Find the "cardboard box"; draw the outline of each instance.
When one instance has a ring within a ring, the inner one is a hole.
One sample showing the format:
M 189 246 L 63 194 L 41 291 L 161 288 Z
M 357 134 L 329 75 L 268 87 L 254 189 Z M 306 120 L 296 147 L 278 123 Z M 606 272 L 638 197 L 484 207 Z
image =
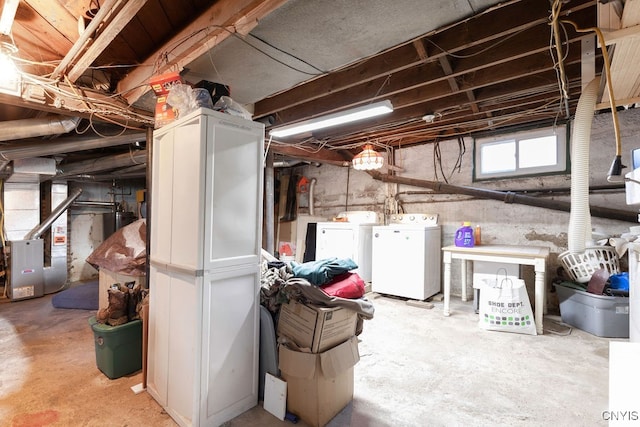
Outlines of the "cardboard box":
M 281 345 L 279 351 L 279 367 L 282 377 L 287 383 L 287 411 L 295 414 L 312 427 L 324 426 L 336 415 L 350 403 L 353 397 L 354 381 L 354 366 L 359 361 L 358 342 L 356 336 L 325 352 L 317 354 L 296 351 Z
M 155 128 L 157 129 L 175 120 L 176 116 L 177 116 L 176 111 L 173 107 L 166 102 L 167 97 L 166 95 L 162 95 L 157 97 L 156 101 L 155 116 Z
M 283 335 L 295 342 L 302 349 L 307 349 L 314 353 L 323 352 L 347 340 L 355 335 L 357 323 L 357 312 L 343 307 L 325 307 L 309 304 L 303 304 L 292 299 L 290 302 L 281 306 L 277 328 L 278 335 Z
M 155 116 L 155 129 L 159 128 L 175 120 L 176 116 L 175 109 L 166 103 L 167 96 L 172 87 L 183 82 L 183 81 L 178 72 L 172 72 L 152 77 L 149 82 L 153 90 L 157 97 L 156 101 Z
M 172 87 L 177 84 L 184 83 L 178 72 L 171 72 L 164 74 L 155 76 L 151 78 L 149 82 L 154 92 L 157 96 L 163 95 L 167 95 Z
M 146 288 L 146 276 L 133 276 L 111 271 L 104 268 L 99 268 L 99 309 L 106 308 L 108 307 L 108 291 L 107 291 L 112 284 L 117 283 L 122 284 L 133 281 L 140 285 L 141 287 Z

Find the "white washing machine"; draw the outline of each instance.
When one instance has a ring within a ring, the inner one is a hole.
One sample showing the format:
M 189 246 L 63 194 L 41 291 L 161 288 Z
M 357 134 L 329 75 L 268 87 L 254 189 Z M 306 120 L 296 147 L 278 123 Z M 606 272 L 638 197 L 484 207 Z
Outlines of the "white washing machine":
M 438 214 L 410 213 L 392 215 L 389 219 L 389 225 L 372 227 L 372 288 L 374 292 L 418 300 L 425 300 L 441 291 L 441 227 L 437 224 Z
M 366 282 L 371 282 L 372 231 L 372 227 L 383 223 L 382 215 L 372 211 L 349 211 L 339 213 L 338 217 L 345 221 L 318 222 L 316 230 L 316 260 L 331 258 L 335 257 L 340 259 L 351 258 L 359 267 L 352 271 L 356 273 Z

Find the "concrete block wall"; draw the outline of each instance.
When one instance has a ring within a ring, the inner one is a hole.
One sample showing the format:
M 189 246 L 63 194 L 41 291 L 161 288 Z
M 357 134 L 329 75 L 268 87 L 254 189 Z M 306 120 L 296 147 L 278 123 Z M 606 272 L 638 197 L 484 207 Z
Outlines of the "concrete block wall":
M 367 173 L 344 167 L 323 165 L 319 167 L 308 166 L 301 172 L 309 179 L 316 178 L 314 205 L 316 214 L 329 218 L 344 210 L 371 210 L 386 213 L 393 209 L 396 199 L 405 212 L 437 213 L 442 227 L 442 245 L 453 244 L 454 232 L 464 220 L 482 226 L 482 243 L 548 246 L 552 252 L 548 266 L 547 284 L 548 289 L 559 265 L 558 255 L 567 250 L 567 237 L 570 213 L 454 194 L 437 194 L 425 188 L 385 183 L 374 179 Z M 551 189 L 566 188 L 567 192 L 556 192 L 546 197 L 556 200 L 570 201 L 570 174 L 478 182 L 472 181 L 473 153 L 473 138 L 464 137 L 466 150 L 459 170 L 453 170 L 460 153 L 458 140 L 441 141 L 439 146 L 443 170 L 450 184 L 502 191 L 529 189 Z M 606 175 L 615 154 L 615 137 L 610 113 L 601 113 L 594 117 L 590 150 L 590 186 L 607 185 Z M 394 150 L 395 164 L 401 168 L 397 176 L 433 181 L 442 180 L 442 171 L 434 169 L 434 145 L 428 144 Z M 623 160 L 624 165 L 630 165 L 630 149 L 640 147 L 640 111 L 636 109 L 619 111 Z M 626 205 L 624 188 L 595 193 L 590 196 L 590 205 L 637 212 L 639 208 Z M 617 236 L 628 231 L 635 223 L 596 217 L 592 216 L 592 226 L 595 232 L 608 236 Z M 452 286 L 452 295 L 461 294 L 459 270 L 454 264 Z M 526 278 L 534 273 L 525 267 L 524 275 L 533 296 L 533 281 Z M 554 292 L 549 291 L 549 301 L 553 306 Z M 623 173 L 630 172 L 628 167 Z

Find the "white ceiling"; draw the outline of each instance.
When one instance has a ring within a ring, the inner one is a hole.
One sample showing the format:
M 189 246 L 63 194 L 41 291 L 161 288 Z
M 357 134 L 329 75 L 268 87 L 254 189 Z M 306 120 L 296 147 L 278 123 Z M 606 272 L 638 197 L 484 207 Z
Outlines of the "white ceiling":
M 495 0 L 455 0 L 451 1 L 417 0 L 324 0 L 320 1 L 290 0 L 261 21 L 243 41 L 240 37 L 229 37 L 205 55 L 190 63 L 184 76 L 189 81 L 194 83 L 200 80 L 207 80 L 230 85 L 233 100 L 246 105 L 295 86 L 325 72 L 335 70 L 392 47 L 412 40 L 417 37 L 470 17 L 500 2 Z M 252 45 L 299 71 L 283 65 L 263 54 L 256 54 L 256 50 Z M 260 39 L 304 61 L 298 60 L 263 43 Z

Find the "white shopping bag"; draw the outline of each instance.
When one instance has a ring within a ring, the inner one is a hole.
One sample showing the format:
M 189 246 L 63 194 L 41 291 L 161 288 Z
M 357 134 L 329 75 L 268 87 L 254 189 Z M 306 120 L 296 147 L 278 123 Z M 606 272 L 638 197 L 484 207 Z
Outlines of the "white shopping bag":
M 524 281 L 520 279 L 503 278 L 490 283 L 486 281 L 480 292 L 479 311 L 479 325 L 482 329 L 536 335 L 536 329 L 532 310 Z

